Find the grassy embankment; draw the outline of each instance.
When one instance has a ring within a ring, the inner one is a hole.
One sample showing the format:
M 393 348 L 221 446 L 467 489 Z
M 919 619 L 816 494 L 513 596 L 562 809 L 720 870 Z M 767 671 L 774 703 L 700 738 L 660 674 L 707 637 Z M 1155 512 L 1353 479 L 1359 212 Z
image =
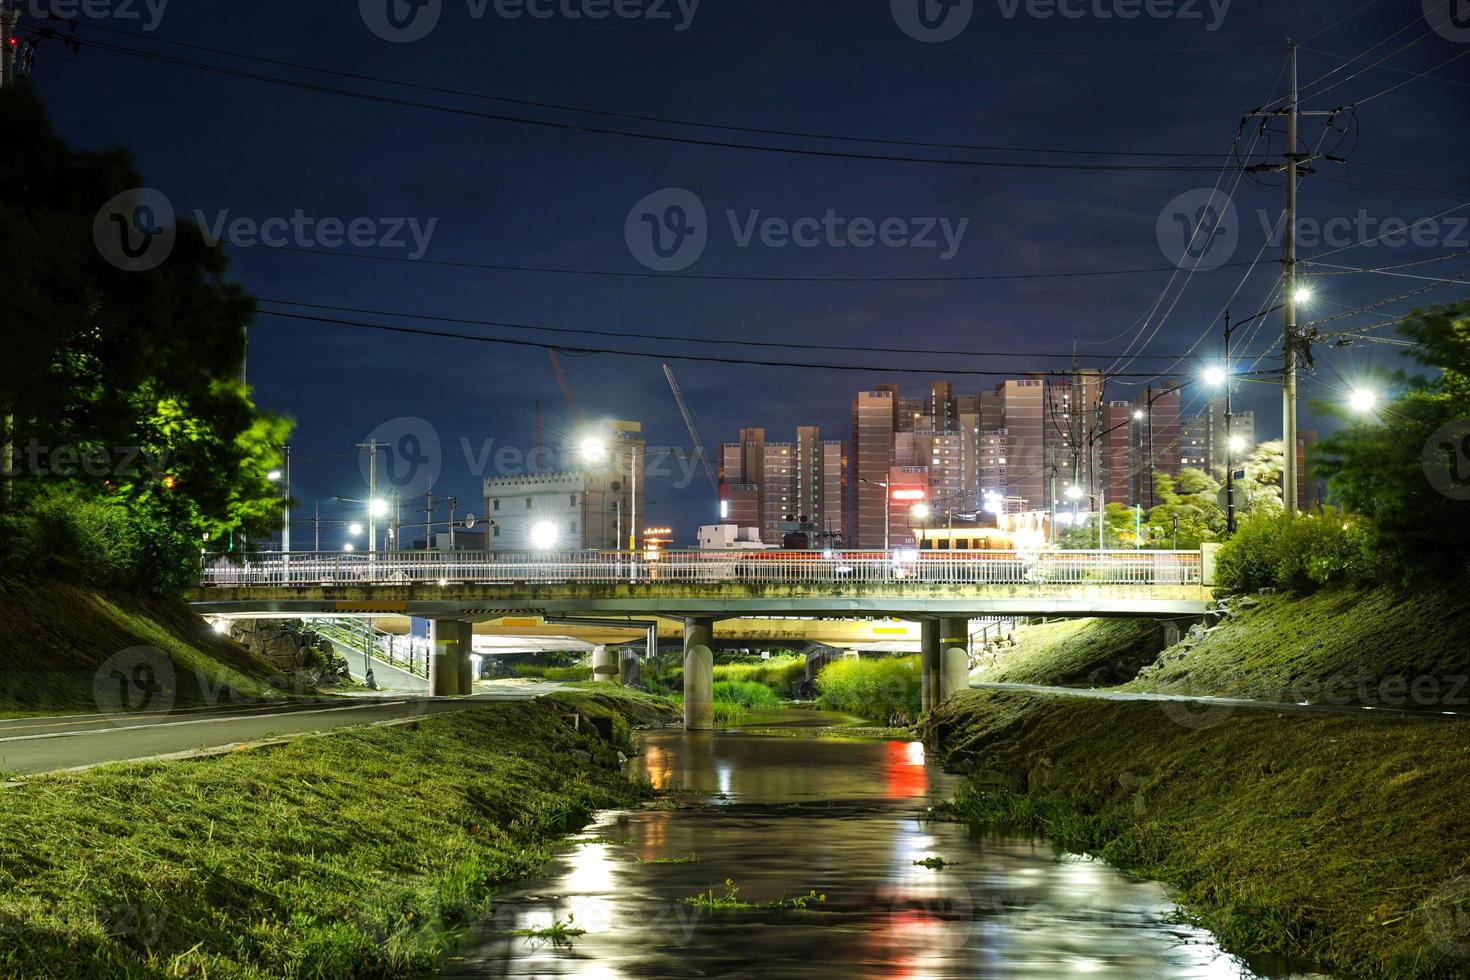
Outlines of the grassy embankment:
M 270 683 L 275 678 L 272 666 L 212 630 L 181 601 L 125 595 L 107 595 L 59 582 L 36 580 L 8 580 L 0 586 L 0 717 L 42 713 L 98 711 L 98 686 L 110 683 L 104 665 L 117 653 L 141 646 L 154 647 L 169 659 L 174 677 L 173 703 L 178 706 L 214 703 L 232 698 L 282 696 Z
M 1094 853 L 1136 873 L 1175 885 L 1185 909 L 1236 951 L 1297 956 L 1341 975 L 1385 977 L 1465 976 L 1470 967 L 1470 812 L 1462 803 L 1470 772 L 1470 728 L 1463 722 L 1134 703 L 1114 703 L 971 691 L 947 702 L 926 721 L 928 734 L 942 737 L 945 761 L 971 773 L 955 809 L 971 821 L 1032 827 L 1069 850 Z M 1129 689 L 1240 695 L 1273 699 L 1407 704 L 1454 704 L 1470 664 L 1462 639 L 1470 612 L 1453 600 L 1464 584 L 1431 591 L 1355 590 L 1303 597 L 1262 596 L 1202 638 L 1175 645 L 1125 686 Z M 1086 677 L 1117 630 L 1083 625 L 1001 655 L 1009 678 L 1044 684 Z
M 454 925 L 483 912 L 495 885 L 531 874 L 543 864 L 557 835 L 579 828 L 596 809 L 631 804 L 648 792 L 621 774 L 617 754 L 631 749 L 628 727 L 670 718 L 668 702 L 636 693 L 574 690 L 533 701 L 490 704 L 423 718 L 411 726 L 363 728 L 292 740 L 277 748 L 188 762 L 117 764 L 82 772 L 38 777 L 0 792 L 0 976 L 392 976 L 429 971 L 452 941 Z M 581 716 L 580 732 L 569 723 L 572 714 Z

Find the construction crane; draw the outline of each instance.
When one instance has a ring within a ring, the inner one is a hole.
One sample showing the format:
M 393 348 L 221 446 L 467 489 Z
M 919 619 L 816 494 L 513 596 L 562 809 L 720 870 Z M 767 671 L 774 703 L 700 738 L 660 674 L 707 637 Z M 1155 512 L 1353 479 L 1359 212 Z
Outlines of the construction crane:
M 662 366 L 692 441 L 694 451 L 701 462 L 712 489 L 717 495 L 719 491 L 718 481 L 713 467 L 707 455 L 697 430 L 693 416 L 672 370 L 668 364 Z
M 555 348 L 547 348 L 555 378 L 560 388 L 573 422 L 580 425 L 582 421 L 582 413 L 578 407 L 568 379 L 559 359 Z

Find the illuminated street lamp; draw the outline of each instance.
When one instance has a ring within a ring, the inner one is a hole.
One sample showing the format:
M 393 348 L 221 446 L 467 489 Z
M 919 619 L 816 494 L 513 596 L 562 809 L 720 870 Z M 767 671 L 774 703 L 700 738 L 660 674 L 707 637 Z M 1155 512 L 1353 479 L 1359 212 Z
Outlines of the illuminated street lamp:
M 1248 447 L 1248 442 L 1243 436 L 1235 435 L 1231 435 L 1227 441 L 1228 446 L 1232 453 L 1238 453 L 1243 451 Z
M 556 546 L 559 536 L 557 525 L 550 521 L 542 520 L 532 526 L 530 533 L 531 544 L 535 549 L 543 551 L 550 550 Z
M 1229 378 L 1229 374 L 1225 366 L 1212 365 L 1205 368 L 1201 376 L 1204 383 L 1210 387 L 1215 388 L 1224 386 Z
M 351 542 L 345 542 L 342 551 L 347 552 L 351 552 L 355 550 L 355 545 Z
M 1293 292 L 1293 298 L 1296 303 L 1307 303 L 1311 301 L 1313 297 L 1313 290 L 1311 286 L 1307 285 L 1298 285 Z
M 386 515 L 389 510 L 389 503 L 380 497 L 369 502 L 369 510 L 372 517 L 381 517 Z
M 922 521 L 927 519 L 931 514 L 931 509 L 928 503 L 921 501 L 912 506 L 910 513 L 911 518 Z
M 1374 390 L 1363 388 L 1357 388 L 1350 393 L 1348 401 L 1349 406 L 1352 411 L 1359 414 L 1369 414 L 1377 407 L 1379 396 Z
M 353 522 L 349 524 L 347 529 L 349 534 L 354 535 L 362 534 L 363 528 L 362 523 L 357 522 Z

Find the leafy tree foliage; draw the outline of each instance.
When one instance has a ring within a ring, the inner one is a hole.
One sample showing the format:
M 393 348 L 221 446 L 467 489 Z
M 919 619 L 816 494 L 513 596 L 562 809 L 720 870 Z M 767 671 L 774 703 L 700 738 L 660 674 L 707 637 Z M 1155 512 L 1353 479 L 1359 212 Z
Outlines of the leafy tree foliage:
M 1369 417 L 1348 415 L 1333 404 L 1318 407 L 1348 420 L 1348 427 L 1318 444 L 1317 468 L 1326 478 L 1331 492 L 1345 509 L 1369 519 L 1376 550 L 1403 575 L 1453 574 L 1470 566 L 1470 503 L 1459 490 L 1465 488 L 1470 464 L 1470 300 L 1413 313 L 1399 325 L 1399 330 L 1418 345 L 1407 356 L 1432 372 L 1426 376 L 1396 373 L 1390 380 L 1395 396 Z
M 8 137 L 0 168 L 0 267 L 6 268 L 7 370 L 0 373 L 0 397 L 14 477 L 6 481 L 0 557 L 12 570 L 73 571 L 100 584 L 168 590 L 187 582 L 204 540 L 224 541 L 237 534 L 264 535 L 279 522 L 282 503 L 265 474 L 277 466 L 290 423 L 256 410 L 240 377 L 253 303 L 238 286 L 225 282 L 226 259 L 191 223 L 179 221 L 172 250 L 161 266 L 146 272 L 120 270 L 105 259 L 93 242 L 93 222 L 111 197 L 144 184 L 125 151 L 75 152 L 52 130 L 34 93 L 23 87 L 0 91 L 0 129 Z

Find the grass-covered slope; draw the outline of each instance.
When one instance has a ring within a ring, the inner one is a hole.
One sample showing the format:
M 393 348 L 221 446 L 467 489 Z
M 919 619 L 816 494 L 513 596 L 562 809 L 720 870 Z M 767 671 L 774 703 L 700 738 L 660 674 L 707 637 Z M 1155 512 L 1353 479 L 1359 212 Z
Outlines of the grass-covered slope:
M 165 658 L 174 685 L 171 695 L 174 705 L 202 704 L 232 695 L 265 696 L 275 693 L 268 683 L 274 673 L 269 664 L 213 631 L 181 601 L 99 593 L 65 583 L 43 580 L 6 580 L 0 583 L 0 715 L 65 711 L 89 712 L 106 709 L 97 699 L 114 696 L 118 679 L 113 670 L 135 683 L 138 664 L 147 664 L 151 684 L 165 682 L 156 669 L 165 662 L 152 654 L 118 654 L 152 646 Z
M 1411 590 L 1387 587 L 1330 590 L 1307 596 L 1271 594 L 1238 598 L 1229 604 L 1236 612 L 1195 642 L 1187 640 L 1171 649 L 1126 688 L 1173 693 L 1237 695 L 1269 700 L 1381 704 L 1422 707 L 1470 704 L 1470 602 L 1466 598 L 1470 579 Z
M 632 803 L 645 792 L 619 771 L 616 752 L 629 749 L 628 725 L 668 718 L 668 705 L 658 699 L 568 690 L 533 702 L 501 702 L 423 718 L 416 726 L 362 728 L 291 741 L 279 748 L 194 761 L 123 764 L 34 778 L 0 798 L 0 977 L 234 977 L 418 975 L 430 971 L 450 940 L 446 931 L 482 907 L 494 886 L 539 869 L 555 836 L 583 825 L 595 809 Z M 573 713 L 590 722 L 572 727 Z
M 1162 627 L 1155 621 L 1146 619 L 1070 619 L 1018 628 L 1015 634 L 1017 647 L 1005 648 L 973 675 L 979 681 L 1089 687 L 1111 686 L 1133 678 L 1141 667 L 1153 661 L 1164 647 Z
M 960 814 L 974 821 L 1032 827 L 1069 850 L 1093 853 L 1132 871 L 1176 885 L 1183 905 L 1236 952 L 1294 955 L 1344 977 L 1465 977 L 1470 962 L 1470 809 L 1464 805 L 1464 787 L 1470 784 L 1470 726 L 1458 722 L 1250 711 L 1202 712 L 1175 705 L 1081 701 L 971 691 L 949 700 L 929 717 L 929 732 L 943 732 L 946 761 L 973 771 L 955 804 Z

